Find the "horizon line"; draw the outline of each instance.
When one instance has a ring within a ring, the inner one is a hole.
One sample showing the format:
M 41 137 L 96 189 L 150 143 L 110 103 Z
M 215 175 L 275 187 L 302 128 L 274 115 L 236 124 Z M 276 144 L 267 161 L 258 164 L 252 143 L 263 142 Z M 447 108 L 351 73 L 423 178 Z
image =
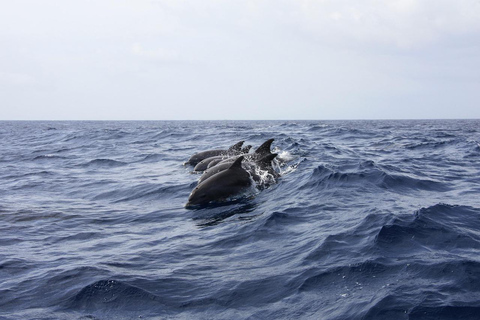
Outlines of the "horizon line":
M 45 121 L 52 122 L 56 121 L 60 122 L 62 121 L 77 122 L 112 122 L 116 121 L 123 122 L 130 122 L 140 121 L 145 122 L 152 121 L 150 122 L 161 121 L 420 121 L 443 120 L 480 120 L 480 118 L 383 118 L 373 119 L 363 118 L 359 119 L 350 118 L 346 119 L 0 119 L 0 122 L 6 122 L 10 121 L 17 122 L 40 122 Z

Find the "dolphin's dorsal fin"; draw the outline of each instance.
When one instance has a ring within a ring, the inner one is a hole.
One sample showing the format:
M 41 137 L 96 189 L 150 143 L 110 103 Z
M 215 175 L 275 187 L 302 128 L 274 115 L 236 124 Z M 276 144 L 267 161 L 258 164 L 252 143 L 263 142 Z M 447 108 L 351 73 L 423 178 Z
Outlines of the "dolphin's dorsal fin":
M 244 158 L 244 156 L 239 156 L 232 164 L 229 168 L 230 169 L 241 168 L 241 164 Z
M 271 161 L 278 155 L 277 153 L 273 153 L 265 156 L 256 162 L 260 165 L 271 165 Z
M 241 148 L 244 142 L 245 141 L 241 141 L 231 146 L 228 150 L 229 152 L 234 151 L 241 151 Z
M 256 149 L 255 153 L 258 154 L 263 155 L 270 154 L 270 151 L 271 145 L 274 140 L 273 138 L 264 142 L 261 146 Z

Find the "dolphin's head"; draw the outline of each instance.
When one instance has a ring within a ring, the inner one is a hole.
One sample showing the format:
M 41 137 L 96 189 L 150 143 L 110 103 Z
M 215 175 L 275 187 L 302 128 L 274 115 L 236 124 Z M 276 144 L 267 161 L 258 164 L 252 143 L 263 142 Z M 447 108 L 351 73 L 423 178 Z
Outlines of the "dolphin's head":
M 209 189 L 201 184 L 195 188 L 191 193 L 185 206 L 187 208 L 195 207 L 198 206 L 205 205 L 214 200 L 216 199 Z

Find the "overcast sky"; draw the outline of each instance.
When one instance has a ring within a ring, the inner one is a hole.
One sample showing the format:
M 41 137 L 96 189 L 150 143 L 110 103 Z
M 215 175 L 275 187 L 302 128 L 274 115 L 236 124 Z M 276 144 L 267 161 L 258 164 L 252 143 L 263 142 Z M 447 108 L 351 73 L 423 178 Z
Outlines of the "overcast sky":
M 0 0 L 0 120 L 130 120 L 226 119 L 352 119 L 480 118 L 480 0 L 256 0 L 248 1 L 194 0 L 71 0 Z

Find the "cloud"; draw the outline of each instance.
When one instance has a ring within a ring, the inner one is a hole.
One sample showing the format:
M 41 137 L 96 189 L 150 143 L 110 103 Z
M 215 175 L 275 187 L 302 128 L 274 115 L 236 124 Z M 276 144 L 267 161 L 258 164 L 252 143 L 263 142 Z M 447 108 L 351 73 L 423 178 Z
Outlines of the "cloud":
M 321 1 L 305 0 L 295 1 L 291 0 L 287 3 L 291 7 L 292 17 L 292 24 L 322 40 L 336 42 L 348 40 L 360 43 L 377 43 L 394 46 L 405 49 L 432 44 L 450 36 L 480 32 L 480 2 L 476 0 L 460 0 L 456 1 L 444 0 L 433 1 L 423 0 L 391 0 L 387 1 L 371 0 L 358 1 L 344 0 L 325 0 Z
M 257 32 L 289 30 L 295 29 L 315 37 L 320 41 L 335 43 L 353 41 L 360 43 L 377 43 L 405 49 L 428 45 L 440 41 L 446 37 L 480 32 L 480 0 L 435 0 L 365 0 L 361 1 L 347 0 L 284 0 L 228 1 L 222 0 L 200 1 L 180 1 L 158 0 L 154 2 L 160 4 L 176 17 L 175 21 L 181 21 L 185 27 L 192 29 L 196 27 L 220 25 L 224 28 L 242 28 Z
M 117 117 L 119 112 L 109 111 L 114 106 L 125 111 L 123 117 L 128 118 L 143 110 L 136 118 L 257 118 L 367 118 L 412 117 L 413 111 L 422 110 L 417 115 L 427 118 L 432 106 L 444 105 L 446 111 L 431 113 L 438 116 L 450 117 L 449 108 L 452 101 L 470 115 L 479 100 L 479 78 L 477 70 L 480 62 L 480 0 L 474 0 L 230 0 L 151 0 L 121 1 L 111 0 L 91 1 L 20 0 L 0 3 L 0 83 L 4 100 L 13 106 L 24 106 L 26 115 L 35 118 L 35 110 L 27 112 L 28 107 L 42 104 L 45 113 L 56 105 L 55 117 L 42 114 L 38 117 L 58 118 L 59 111 L 68 104 L 73 116 L 97 117 L 99 108 L 103 108 L 102 118 Z M 397 105 L 398 113 L 392 114 L 391 107 Z M 405 102 L 410 106 L 410 111 L 405 109 Z M 67 110 L 61 116 L 68 118 Z

